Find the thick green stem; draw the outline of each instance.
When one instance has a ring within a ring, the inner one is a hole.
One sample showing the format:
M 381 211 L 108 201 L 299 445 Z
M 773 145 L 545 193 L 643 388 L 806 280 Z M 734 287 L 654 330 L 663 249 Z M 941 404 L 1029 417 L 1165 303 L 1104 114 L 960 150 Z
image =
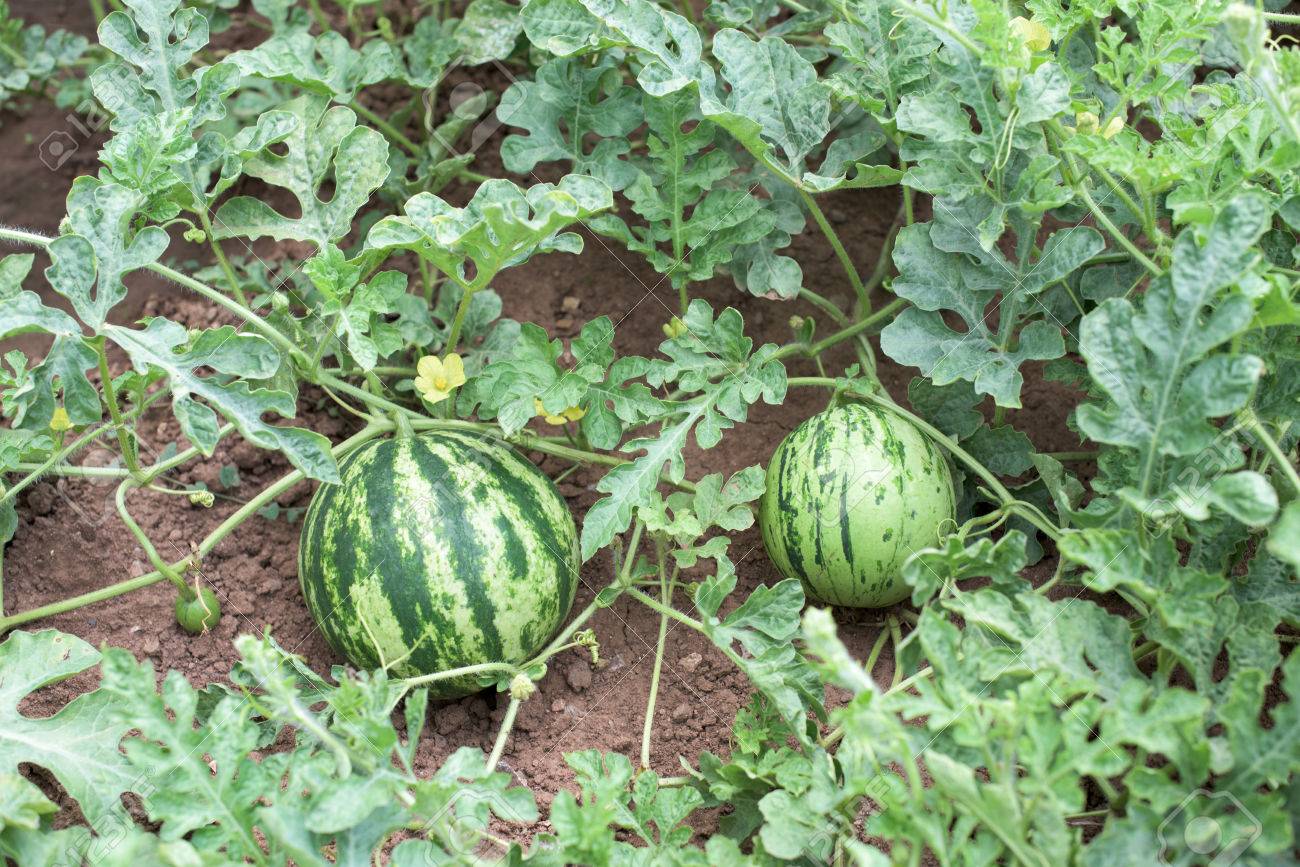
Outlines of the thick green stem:
M 314 20 L 322 32 L 328 32 L 334 29 L 331 23 L 320 5 L 319 0 L 308 0 L 308 5 Z
M 868 295 L 881 285 L 888 274 L 893 263 L 892 252 L 901 228 L 911 221 L 905 222 L 905 211 L 896 216 L 887 233 L 870 276 L 864 288 Z M 864 309 L 860 314 L 868 313 L 870 309 Z
M 941 30 L 977 57 L 982 56 L 983 48 L 974 42 L 950 20 L 946 17 L 940 18 L 925 8 L 909 0 L 894 0 L 895 5 L 904 12 L 936 28 Z
M 756 160 L 775 175 L 796 190 L 834 251 L 853 288 L 862 312 L 870 312 L 870 303 L 867 290 L 863 283 L 851 258 L 814 197 L 803 186 L 799 179 L 771 161 L 768 155 L 751 151 Z
M 805 288 L 800 288 L 798 297 L 810 303 L 827 314 L 837 325 L 843 326 L 849 324 L 849 319 L 841 309 L 827 298 Z
M 881 630 L 872 646 L 863 668 L 870 677 L 882 651 L 885 644 L 890 638 L 890 631 L 887 624 Z M 895 647 L 895 656 L 897 656 L 898 649 Z
M 404 134 L 385 119 L 355 99 L 348 105 L 383 133 L 394 143 L 400 146 L 413 156 L 420 156 L 420 148 Z
M 14 65 L 20 68 L 24 68 L 28 66 L 28 59 L 20 52 L 7 43 L 0 41 L 0 53 L 8 57 Z
M 882 695 L 887 696 L 910 688 L 917 682 L 935 673 L 931 666 L 926 666 L 910 676 L 898 682 L 885 691 Z M 842 738 L 845 732 L 843 726 L 838 726 L 820 740 L 822 746 L 828 748 L 832 746 Z
M 459 304 L 449 332 L 446 345 L 443 350 L 445 355 L 456 351 L 464 320 L 470 307 L 474 295 L 474 291 L 462 283 L 463 294 Z
M 183 568 L 188 558 L 182 558 L 180 567 L 175 567 L 163 560 L 147 535 L 130 514 L 125 501 L 126 492 L 135 486 L 134 479 L 126 479 L 118 486 L 115 496 L 116 507 L 120 518 L 144 550 L 149 561 L 162 576 L 173 583 L 184 599 L 192 599 L 195 595 L 194 590 L 190 587 L 176 568 Z
M 1246 426 L 1262 443 L 1278 465 L 1280 470 L 1287 479 L 1296 493 L 1300 495 L 1300 476 L 1291 460 L 1253 412 L 1249 412 L 1246 416 Z
M 670 606 L 667 606 L 635 587 L 629 587 L 627 592 L 652 609 L 673 619 L 701 633 L 705 633 L 704 624 Z
M 388 399 L 335 377 L 331 371 L 319 371 L 316 375 L 314 381 L 321 386 L 342 392 L 357 399 L 375 409 L 390 413 L 396 412 L 408 414 L 413 420 L 426 418 L 424 416 L 408 408 L 402 406 Z
M 862 281 L 852 260 L 837 234 L 813 196 L 796 183 L 795 187 L 824 235 L 827 239 L 847 276 L 858 300 L 859 309 L 863 313 L 870 313 L 871 307 L 868 290 Z
M 515 721 L 521 704 L 520 700 L 512 698 L 503 719 L 491 752 L 485 766 L 488 772 L 494 771 L 499 763 Z
M 164 461 L 142 468 L 135 475 L 129 470 L 116 467 L 91 467 L 71 465 L 60 465 L 55 461 L 50 461 L 40 464 L 20 462 L 14 466 L 14 470 L 39 475 L 48 472 L 56 475 L 69 477 L 119 479 L 138 477 L 142 485 L 147 485 L 163 473 L 195 457 L 201 453 L 197 447 L 192 446 Z M 217 437 L 218 441 L 234 430 L 234 425 L 227 424 L 218 431 Z M 101 435 L 104 429 L 100 428 L 94 432 L 95 436 Z M 178 490 L 165 493 L 189 493 Z
M 1143 223 L 1143 230 L 1149 240 L 1153 242 L 1158 242 L 1163 239 L 1163 234 L 1159 229 L 1147 208 L 1137 203 L 1114 177 L 1102 168 L 1088 164 L 1089 168 L 1102 178 L 1114 195 L 1120 198 L 1128 209 Z
M 880 322 L 891 318 L 909 303 L 904 299 L 895 299 L 886 306 L 855 323 L 815 343 L 806 349 L 807 355 L 818 355 L 833 346 L 868 330 Z M 773 357 L 778 359 L 790 356 L 805 350 L 800 344 L 789 344 L 777 350 Z
M 246 308 L 250 307 L 249 303 L 238 278 L 234 270 L 218 240 L 214 237 L 212 224 L 205 207 L 200 205 L 197 214 L 210 246 L 219 265 L 229 284 L 230 288 L 238 302 Z
M 110 430 L 113 425 L 101 425 L 88 431 L 70 443 L 64 445 L 43 462 L 39 464 L 19 464 L 15 469 L 28 473 L 24 478 L 0 494 L 0 504 L 10 501 L 47 472 L 53 471 L 61 475 L 73 475 L 77 473 L 63 473 L 68 469 L 82 469 L 60 466 L 60 462 Z M 132 417 L 139 417 L 149 406 L 170 392 L 160 390 L 146 397 L 133 411 Z M 117 470 L 115 477 L 123 477 L 129 475 L 129 471 Z M 152 479 L 153 475 L 146 472 L 145 479 Z
M 1097 459 L 1099 453 L 1094 451 L 1064 451 L 1060 452 L 1050 452 L 1044 453 L 1045 456 L 1050 457 L 1062 463 L 1092 461 Z
M 657 696 L 667 635 L 668 617 L 661 613 L 655 654 L 643 727 L 640 758 L 642 768 L 649 768 L 650 748 Z M 657 544 L 658 565 L 661 602 L 666 606 L 671 605 L 671 584 L 667 578 L 663 561 L 664 553 L 663 544 Z
M 514 671 L 515 666 L 505 663 L 481 663 L 413 677 L 405 679 L 402 683 L 409 688 L 413 688 L 445 680 L 482 674 L 505 674 Z
M 638 518 L 635 522 L 630 540 L 622 563 L 616 576 L 619 585 L 628 585 L 630 580 L 631 572 L 635 563 L 635 558 L 645 526 L 643 522 Z
M 1134 244 L 1122 232 L 1101 209 L 1093 199 L 1081 182 L 1076 188 L 1076 192 L 1080 195 L 1098 223 L 1102 225 L 1115 241 L 1127 250 L 1134 260 L 1138 262 L 1154 276 L 1159 276 L 1164 272 Z
M 1154 276 L 1160 276 L 1163 272 L 1158 265 L 1143 253 L 1102 210 L 1088 191 L 1073 159 L 1068 153 L 1064 153 L 1063 173 L 1067 181 L 1084 202 L 1098 224 L 1139 263 Z M 1059 144 L 1065 135 L 1063 127 L 1054 120 L 1048 127 L 1049 137 Z
M 900 658 L 900 650 L 902 646 L 901 629 L 897 617 L 890 615 L 888 619 L 888 630 L 893 644 L 894 666 L 894 672 L 891 682 L 891 688 L 896 687 L 902 678 L 902 664 Z
M 111 429 L 112 425 L 103 425 L 90 430 L 70 443 L 65 445 L 39 465 L 19 465 L 28 475 L 4 491 L 0 498 L 0 504 L 15 499 L 19 493 L 49 471 L 57 466 L 63 459 L 97 439 Z
M 444 429 L 473 431 L 499 437 L 522 448 L 536 451 L 576 462 L 615 467 L 629 462 L 624 459 L 568 446 L 522 431 L 508 438 L 502 437 L 500 430 L 494 425 L 483 423 L 449 419 L 432 419 L 418 416 L 411 419 L 413 429 L 417 431 Z M 674 482 L 664 473 L 660 478 L 665 482 L 687 492 L 694 492 L 696 485 L 686 480 Z
M 109 369 L 105 347 L 105 339 L 101 337 L 95 341 L 102 390 L 122 456 L 127 467 L 134 475 L 138 470 L 138 457 L 118 406 L 112 383 L 112 376 Z

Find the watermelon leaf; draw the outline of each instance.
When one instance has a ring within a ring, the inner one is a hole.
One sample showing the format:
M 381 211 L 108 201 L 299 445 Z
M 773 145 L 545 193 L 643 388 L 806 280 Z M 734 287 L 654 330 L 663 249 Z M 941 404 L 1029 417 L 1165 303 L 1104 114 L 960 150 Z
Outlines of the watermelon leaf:
M 716 317 L 707 302 L 695 298 L 683 319 L 684 331 L 660 344 L 660 351 L 669 358 L 650 360 L 645 379 L 652 388 L 672 384 L 685 394 L 680 400 L 665 403 L 663 413 L 655 420 L 661 424 L 658 436 L 636 438 L 623 443 L 622 451 L 646 453 L 613 469 L 597 483 L 597 489 L 607 495 L 589 509 L 582 530 L 582 553 L 584 561 L 630 525 L 634 508 L 650 503 L 662 471 L 670 481 L 682 481 L 685 472 L 682 451 L 693 431 L 697 445 L 706 449 L 717 445 L 724 431 L 747 418 L 749 405 L 760 399 L 775 405 L 785 400 L 786 371 L 775 355 L 777 347 L 772 343 L 753 350 L 753 340 L 744 335 L 742 316 L 733 308 L 728 308 Z
M 538 184 L 524 191 L 508 180 L 498 179 L 481 183 L 467 207 L 457 208 L 431 193 L 419 193 L 405 204 L 406 215 L 385 217 L 372 227 L 366 239 L 366 249 L 376 251 L 411 250 L 470 292 L 485 289 L 502 269 L 523 263 L 536 254 L 554 251 L 579 252 L 583 243 L 577 234 L 561 230 L 612 205 L 611 191 L 603 181 L 576 175 L 567 175 L 557 185 Z
M 342 34 L 330 31 L 314 37 L 303 30 L 291 33 L 273 36 L 253 48 L 235 52 L 226 59 L 243 74 L 294 85 L 308 92 L 321 95 L 345 104 L 353 100 L 359 90 L 369 85 L 403 76 L 404 68 L 399 55 L 392 45 L 380 39 L 367 41 L 356 51 Z
M 636 178 L 637 172 L 625 158 L 631 147 L 626 138 L 643 120 L 640 97 L 634 87 L 623 84 L 618 68 L 611 58 L 603 57 L 592 67 L 572 58 L 557 58 L 540 65 L 533 80 L 517 80 L 502 95 L 497 115 L 511 126 L 522 128 L 527 134 L 509 134 L 501 143 L 501 155 L 506 168 L 515 173 L 531 173 L 540 162 L 562 161 L 571 164 L 571 171 L 601 179 L 615 192 L 623 189 Z M 589 153 L 584 145 L 592 138 L 599 139 Z
M 51 286 L 70 301 L 80 320 L 95 330 L 104 324 L 110 310 L 126 297 L 125 274 L 157 262 L 169 243 L 166 232 L 155 226 L 147 226 L 137 232 L 131 231 L 131 222 L 145 201 L 141 195 L 116 184 L 105 184 L 92 177 L 82 177 L 75 181 L 68 196 L 68 232 L 49 244 L 52 265 L 45 271 Z
M 262 418 L 268 411 L 290 419 L 297 414 L 293 399 L 284 392 L 252 387 L 243 379 L 225 382 L 218 376 L 201 376 L 197 371 L 205 366 L 219 373 L 255 380 L 272 376 L 280 365 L 280 355 L 270 343 L 258 335 L 236 333 L 230 325 L 191 334 L 178 324 L 158 316 L 142 330 L 113 325 L 104 326 L 104 334 L 123 348 L 141 374 L 156 369 L 166 373 L 173 396 L 173 411 L 186 437 L 205 454 L 212 454 L 218 439 L 217 411 L 230 420 L 248 440 L 261 447 L 280 450 L 309 477 L 329 482 L 340 479 L 328 440 L 319 433 L 302 429 L 273 426 Z
M 133 790 L 139 779 L 117 747 L 130 726 L 112 718 L 113 695 L 102 689 L 79 695 L 54 714 L 44 718 L 32 718 L 19 712 L 19 704 L 28 694 L 88 670 L 100 662 L 100 653 L 79 638 L 53 630 L 31 633 L 19 630 L 11 633 L 0 646 L 0 667 L 5 673 L 0 685 L 0 769 L 15 774 L 19 763 L 29 762 L 45 768 L 56 777 L 92 824 L 113 816 L 123 821 L 126 816 L 119 797 L 122 792 Z
M 253 239 L 268 236 L 277 240 L 307 241 L 322 249 L 330 242 L 338 242 L 350 232 L 355 216 L 389 175 L 388 144 L 382 135 L 371 128 L 357 125 L 355 112 L 342 106 L 329 107 L 326 97 L 307 95 L 279 107 L 295 124 L 282 141 L 287 153 L 283 156 L 268 152 L 259 152 L 244 163 L 244 172 L 271 185 L 288 190 L 298 202 L 302 216 L 294 218 L 284 216 L 259 199 L 242 195 L 225 201 L 216 213 L 216 238 L 243 237 Z M 321 186 L 332 180 L 333 190 L 327 201 L 321 198 Z

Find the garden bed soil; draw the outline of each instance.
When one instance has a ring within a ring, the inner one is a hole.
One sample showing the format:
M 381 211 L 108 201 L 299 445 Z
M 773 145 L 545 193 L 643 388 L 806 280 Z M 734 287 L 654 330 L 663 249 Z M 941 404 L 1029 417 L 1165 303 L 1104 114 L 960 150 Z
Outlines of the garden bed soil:
M 196 637 L 181 632 L 171 613 L 176 592 L 166 583 L 28 625 L 24 629 L 58 628 L 90 642 L 127 648 L 161 672 L 176 668 L 196 684 L 225 679 L 237 656 L 230 640 L 239 633 L 267 631 L 320 672 L 339 662 L 315 627 L 300 597 L 296 564 L 299 524 L 256 517 L 222 542 L 202 563 L 202 579 L 219 595 L 224 615 L 214 632 Z M 593 668 L 585 651 L 571 650 L 556 656 L 536 695 L 523 706 L 501 765 L 536 794 L 543 818 L 534 829 L 511 829 L 521 840 L 546 827 L 547 808 L 556 791 L 574 786 L 563 754 L 589 748 L 625 753 L 636 762 L 659 622 L 657 614 L 626 598 L 595 615 L 601 662 Z M 34 608 L 150 571 L 144 553 L 121 525 L 112 506 L 113 485 L 51 478 L 30 487 L 19 502 L 20 527 L 4 558 L 4 607 L 8 614 Z M 506 273 L 495 283 L 509 317 L 542 325 L 554 336 L 569 339 L 591 318 L 607 314 L 617 325 L 617 351 L 650 356 L 661 339 L 661 327 L 675 311 L 676 291 L 638 258 L 583 230 L 587 249 L 579 256 L 553 254 Z M 665 776 L 681 773 L 680 756 L 694 763 L 700 751 L 728 752 L 731 721 L 751 693 L 746 681 L 703 637 L 670 621 L 651 755 L 652 768 Z M 291 469 L 283 458 L 231 435 L 212 458 L 191 462 L 171 477 L 182 483 L 202 482 L 225 495 L 210 510 L 148 491 L 133 493 L 128 506 L 166 560 L 177 560 L 248 497 Z M 54 172 L 42 165 L 40 144 L 50 132 L 67 127 L 67 113 L 40 102 L 24 115 L 0 115 L 0 222 L 54 234 L 71 178 L 93 171 L 101 134 L 80 141 L 76 152 Z M 783 406 L 755 405 L 749 421 L 715 450 L 687 449 L 691 477 L 764 463 L 781 438 L 827 403 L 823 389 L 793 389 Z M 417 771 L 428 773 L 459 745 L 490 748 L 506 704 L 504 697 L 486 693 L 433 706 L 418 754 Z M 895 191 L 850 191 L 827 197 L 825 209 L 862 273 L 869 273 L 898 207 Z M 1079 440 L 1064 422 L 1078 396 L 1029 374 L 1022 408 L 1010 417 L 1043 451 L 1077 449 Z M 692 290 L 716 307 L 737 306 L 755 343 L 789 341 L 791 314 L 814 315 L 813 307 L 750 297 L 724 276 Z M 223 322 L 209 304 L 147 275 L 134 275 L 131 295 L 116 313 L 120 320 L 163 314 L 191 328 Z M 833 252 L 817 232 L 796 237 L 792 254 L 804 268 L 806 286 L 845 304 L 851 292 Z M 780 579 L 755 528 L 735 535 L 731 550 L 743 592 Z M 295 422 L 338 441 L 356 426 L 317 393 L 304 393 Z M 857 658 L 865 658 L 889 611 L 838 611 L 842 637 Z M 22 1 L 11 4 L 19 17 L 85 32 L 84 5 Z M 22 712 L 38 716 L 53 713 L 74 695 L 95 687 L 93 670 L 27 698 Z M 144 459 L 174 442 L 186 446 L 164 400 L 140 426 Z M 578 521 L 596 499 L 597 470 L 578 469 L 559 484 Z M 608 582 L 613 566 L 604 551 L 583 566 L 575 612 Z M 884 385 L 901 401 L 914 370 L 898 367 L 879 354 Z M 314 486 L 303 482 L 277 501 L 286 509 L 306 507 Z M 256 253 L 267 260 L 299 257 L 299 248 L 257 245 Z M 114 457 L 108 440 L 78 456 L 83 463 L 104 462 Z M 887 686 L 894 668 L 888 648 L 875 666 L 876 680 Z M 532 455 L 553 478 L 568 467 L 562 459 Z M 220 470 L 230 464 L 238 469 L 239 486 L 222 492 Z M 488 145 L 477 170 L 494 175 L 495 147 Z M 462 204 L 473 189 L 461 186 L 444 191 L 449 200 Z M 851 355 L 843 345 L 825 361 L 843 366 Z M 815 375 L 812 364 L 794 360 L 791 375 Z M 1050 558 L 1030 571 L 1036 581 L 1052 573 Z M 29 282 L 52 304 L 57 300 L 37 276 Z M 198 254 L 178 242 L 169 254 L 182 259 Z M 820 333 L 833 330 L 821 315 Z

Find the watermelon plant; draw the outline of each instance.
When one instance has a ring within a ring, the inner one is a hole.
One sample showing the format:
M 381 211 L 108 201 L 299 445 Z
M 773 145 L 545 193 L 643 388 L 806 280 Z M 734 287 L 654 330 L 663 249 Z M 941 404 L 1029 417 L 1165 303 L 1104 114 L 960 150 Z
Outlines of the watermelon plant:
M 71 181 L 57 233 L 0 225 L 0 339 L 25 338 L 0 364 L 0 546 L 46 525 L 22 521 L 43 481 L 92 480 L 112 487 L 111 510 L 149 566 L 63 599 L 0 617 L 0 856 L 12 864 L 441 864 L 493 859 L 542 864 L 1287 864 L 1299 859 L 1300 751 L 1300 312 L 1300 16 L 1280 2 L 1061 0 L 524 0 L 517 2 L 91 0 L 95 44 L 0 13 L 0 108 L 30 112 L 44 100 L 103 121 L 96 166 Z M 297 555 L 302 604 L 338 656 L 328 677 L 267 633 L 238 635 L 230 678 L 203 685 L 41 622 L 158 585 L 174 587 L 176 623 L 138 625 L 177 642 L 218 629 L 225 601 L 204 568 L 217 549 L 291 515 L 280 499 L 314 485 Z M 525 704 L 542 700 L 574 653 L 603 661 L 595 615 L 619 604 L 657 620 L 643 706 L 619 708 L 644 726 L 638 750 L 582 731 L 561 790 L 530 790 L 504 760 Z M 558 272 L 587 245 L 640 259 L 672 289 L 659 334 L 637 334 L 620 310 L 561 331 L 506 315 L 526 308 L 520 286 Z M 655 738 L 687 718 L 658 706 L 674 635 L 693 634 L 743 679 L 751 698 L 707 750 L 652 768 Z M 416 761 L 436 701 L 479 691 L 495 704 L 492 748 L 455 743 L 440 763 Z M 143 500 L 219 511 L 221 521 L 187 549 L 161 547 Z M 124 315 L 142 274 L 169 281 L 206 308 L 196 321 Z M 284 457 L 288 471 L 256 485 L 215 458 L 234 442 Z M 767 464 L 701 473 L 704 453 L 767 434 Z M 752 423 L 797 391 L 824 409 L 789 427 Z M 73 677 L 71 702 L 43 718 L 20 709 L 33 692 Z M 781 579 L 766 584 L 738 538 L 755 526 Z M 92 141 L 55 130 L 39 147 L 51 168 Z M 169 406 L 179 441 L 156 453 L 146 443 Z M 537 459 L 586 483 L 570 504 Z M 857 220 L 884 230 L 870 251 L 842 228 Z M 1044 431 L 1032 403 L 1059 406 L 1065 426 Z M 761 342 L 759 318 L 789 324 L 788 340 Z M 211 486 L 180 478 L 208 466 Z M 313 430 L 328 409 L 342 427 Z

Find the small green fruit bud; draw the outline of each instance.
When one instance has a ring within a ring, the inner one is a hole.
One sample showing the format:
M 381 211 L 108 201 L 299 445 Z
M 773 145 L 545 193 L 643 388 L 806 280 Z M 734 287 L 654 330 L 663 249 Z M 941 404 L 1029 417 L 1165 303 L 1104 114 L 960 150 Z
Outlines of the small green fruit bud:
M 175 606 L 175 613 L 178 624 L 187 632 L 194 635 L 206 633 L 215 627 L 221 616 L 219 603 L 213 591 L 206 587 L 201 587 L 193 598 L 187 599 L 178 595 Z

